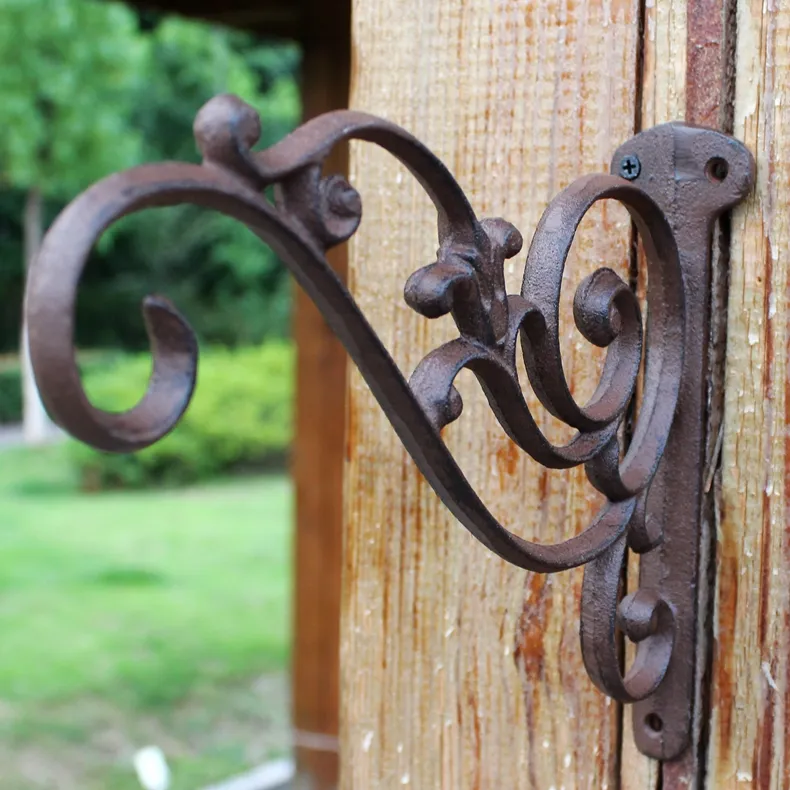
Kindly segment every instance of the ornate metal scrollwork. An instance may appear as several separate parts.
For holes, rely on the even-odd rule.
[[[521,252],[522,236],[504,219],[477,219],[462,190],[442,163],[412,135],[384,120],[356,112],[337,112],[316,118],[267,151],[253,152],[261,124],[251,107],[227,94],[210,101],[197,116],[194,129],[203,164],[168,163],[142,166],[107,178],[78,197],[52,225],[28,281],[26,305],[32,363],[43,401],[53,418],[75,437],[105,451],[132,451],[155,442],[173,428],[188,405],[196,381],[197,343],[186,320],[163,296],[149,296],[142,305],[155,361],[147,392],[137,407],[118,415],[92,407],[82,387],[74,355],[74,314],[78,282],[89,252],[101,233],[121,216],[150,207],[192,202],[241,220],[279,254],[345,346],[409,453],[445,505],[477,539],[507,562],[544,574],[586,564],[581,617],[581,638],[587,672],[604,692],[621,701],[653,700],[667,726],[636,734],[642,750],[666,760],[679,755],[687,741],[693,661],[677,657],[679,640],[693,643],[695,573],[699,486],[680,495],[693,502],[674,519],[665,510],[675,464],[698,479],[704,369],[698,356],[706,344],[708,241],[715,217],[744,198],[753,180],[752,158],[739,143],[720,133],[670,123],[639,134],[616,153],[614,173],[625,160],[640,165],[624,175],[582,176],[549,204],[532,238],[520,294],[506,294],[503,262]],[[322,176],[322,165],[334,144],[353,138],[385,147],[412,172],[437,206],[439,247],[436,261],[411,274],[404,289],[408,305],[429,319],[451,313],[459,336],[426,355],[407,383],[354,300],[326,263],[325,251],[355,233],[362,215],[360,196],[341,176]],[[537,545],[506,530],[487,509],[464,476],[439,434],[443,427],[460,417],[463,405],[453,380],[464,367],[474,372],[502,428],[516,444],[546,468],[564,469],[584,464],[590,482],[607,500],[586,531],[556,545]],[[559,296],[565,261],[579,223],[595,201],[609,198],[625,204],[637,227],[648,257],[648,324],[644,335],[639,303],[627,284],[613,270],[603,267],[584,280],[574,296],[574,318],[584,337],[608,351],[600,381],[588,404],[578,405],[564,376],[559,339]],[[547,411],[577,431],[568,444],[554,447],[539,430],[523,394],[515,365],[519,342],[531,387]],[[625,546],[644,555],[640,589],[618,600]],[[635,393],[645,344],[643,390],[638,421],[623,455],[617,434]],[[618,628],[639,645],[633,666],[624,676],[618,660]],[[691,556],[677,579],[660,569],[685,539]],[[262,193],[271,185],[277,190],[274,205]],[[680,430],[694,432],[689,450],[688,437],[673,440]],[[676,537],[674,520],[683,522],[683,538]]]

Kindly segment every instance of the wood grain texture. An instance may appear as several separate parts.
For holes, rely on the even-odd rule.
[[[738,1],[738,44],[734,133],[756,154],[758,172],[756,196],[734,215],[728,335],[725,422],[723,446],[712,694],[713,698],[708,771],[709,787],[787,788],[790,775],[787,763],[790,733],[787,701],[790,688],[790,633],[789,626],[790,554],[787,529],[788,457],[788,315],[787,306],[790,228],[787,208],[790,203],[790,109],[787,102],[787,71],[790,64],[790,9],[785,4]]]
[[[641,129],[646,129],[658,124],[683,119],[686,114],[686,86],[687,66],[688,10],[689,0],[647,0],[644,11],[644,26],[642,84]]]
[[[550,577],[527,575],[493,557],[450,518],[419,475],[359,377],[352,372],[349,395],[342,650],[341,786],[358,790],[373,788],[604,788],[617,786],[619,710],[591,686],[582,666],[577,632],[581,571]],[[629,0],[603,2],[451,0],[356,0],[353,11],[352,107],[383,115],[412,131],[436,151],[457,176],[481,216],[501,215],[516,223],[528,239],[549,199],[581,173],[607,170],[612,150],[634,132],[638,4]],[[407,274],[434,259],[436,242],[435,211],[407,174],[386,154],[362,145],[352,149],[351,176],[363,195],[364,223],[351,248],[350,282],[361,306],[407,374],[427,351],[453,334],[446,322],[429,322],[409,311],[401,297]],[[520,534],[549,542],[580,531],[599,503],[581,471],[548,473],[518,453],[497,426],[474,382],[462,379],[465,413],[445,434],[462,467],[494,512]],[[602,262],[627,274],[630,220],[619,206],[605,205],[584,222],[570,263],[563,296],[565,365],[578,398],[592,394],[602,357],[574,331],[571,304],[575,284]],[[518,290],[524,254],[507,269],[509,289]],[[554,440],[570,433],[541,416]]]

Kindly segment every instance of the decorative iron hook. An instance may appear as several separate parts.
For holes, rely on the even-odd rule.
[[[686,748],[691,713],[696,578],[710,234],[715,217],[745,198],[755,177],[753,159],[740,142],[714,131],[672,123],[641,132],[616,153],[611,175],[582,176],[550,202],[532,238],[520,294],[506,294],[503,261],[520,253],[523,241],[516,227],[501,219],[477,219],[463,191],[440,160],[418,140],[386,120],[355,112],[334,112],[310,121],[267,151],[252,151],[260,136],[260,121],[254,110],[235,97],[222,94],[201,108],[194,125],[203,164],[168,163],[138,167],[103,180],[72,201],[51,227],[27,282],[26,305],[31,359],[42,399],[54,420],[75,437],[104,451],[127,452],[149,446],[173,428],[187,407],[196,382],[197,344],[191,327],[170,302],[161,296],[147,296],[142,306],[153,355],[153,371],[144,398],[129,411],[115,415],[93,407],[82,386],[74,354],[74,318],[77,286],[89,252],[103,231],[122,216],[150,207],[190,203],[217,210],[244,223],[279,254],[345,347],[418,467],[449,510],[477,539],[503,559],[525,569],[546,574],[586,564],[581,613],[581,643],[588,673],[599,688],[621,702],[636,702],[635,733],[640,749],[659,759],[674,759]],[[411,274],[404,288],[407,304],[429,319],[451,313],[459,336],[426,355],[407,382],[354,300],[325,261],[326,250],[354,235],[362,215],[361,197],[342,176],[322,176],[322,166],[333,146],[350,138],[377,143],[403,162],[431,197],[437,209],[439,246],[436,261]],[[505,529],[481,502],[441,438],[440,429],[459,418],[464,405],[453,381],[464,367],[474,372],[504,432],[542,466],[564,470],[584,463],[590,483],[607,497],[605,503],[586,531],[554,546],[532,543]],[[598,387],[585,406],[575,402],[564,374],[559,341],[559,297],[564,265],[579,223],[592,204],[614,198],[626,206],[640,234],[648,258],[647,329],[644,337],[639,303],[627,284],[612,269],[600,268],[581,283],[574,297],[574,320],[584,337],[608,351]],[[532,389],[548,412],[578,431],[568,444],[555,447],[541,432],[524,398],[515,365],[519,342]],[[645,343],[643,396],[630,445],[622,455],[617,435],[635,391]],[[626,547],[642,554],[640,589],[619,601],[619,587]],[[633,666],[624,676],[618,660],[617,629],[639,644]],[[667,560],[680,546],[687,554],[679,564]],[[673,512],[665,511],[667,493],[678,494]],[[262,195],[267,186],[275,186],[274,205]]]

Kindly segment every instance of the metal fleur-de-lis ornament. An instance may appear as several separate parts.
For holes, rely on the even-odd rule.
[[[92,407],[84,392],[74,358],[74,310],[79,279],[92,245],[107,227],[126,214],[151,207],[190,202],[228,215],[244,223],[276,251],[341,340],[421,472],[458,521],[492,552],[522,568],[547,574],[585,564],[581,617],[581,642],[586,668],[597,686],[618,701],[633,702],[635,739],[644,753],[663,760],[676,758],[688,744],[693,698],[699,513],[701,497],[711,227],[717,217],[747,196],[754,178],[753,160],[742,144],[719,132],[673,123],[646,130],[622,145],[613,158],[612,173],[580,177],[550,202],[529,244],[520,294],[506,294],[503,261],[520,253],[523,237],[504,219],[478,219],[452,174],[421,142],[388,121],[356,112],[335,112],[310,121],[275,146],[255,153],[261,121],[240,99],[225,94],[210,101],[196,117],[195,134],[204,162],[145,165],[104,179],[72,202],[51,227],[28,281],[26,305],[31,357],[42,398],[54,420],[76,437],[104,451],[129,451],[148,446],[170,431],[186,409],[195,384],[197,344],[188,323],[164,297],[150,296],[142,304],[155,363],[145,398],[127,413],[111,414]],[[354,300],[330,268],[324,253],[356,232],[363,211],[359,194],[341,176],[321,174],[331,147],[350,138],[376,143],[401,160],[431,197],[437,210],[439,246],[435,261],[411,274],[404,287],[407,304],[429,319],[451,313],[459,336],[426,355],[407,382]],[[535,544],[505,529],[480,500],[442,440],[440,429],[461,416],[463,404],[453,380],[464,367],[474,372],[504,432],[542,466],[561,470],[584,464],[590,482],[607,500],[585,531],[556,545]],[[637,297],[614,271],[602,267],[584,280],[574,296],[574,319],[586,340],[608,350],[601,378],[589,402],[580,406],[570,392],[560,353],[559,298],[565,262],[579,223],[592,205],[601,199],[616,199],[627,207],[642,239],[648,260],[647,325],[644,329]],[[534,394],[550,413],[577,431],[562,447],[548,441],[531,414],[519,382],[515,360],[520,349]],[[620,600],[621,571],[627,546],[641,554],[639,589]],[[638,417],[627,448],[620,448],[618,434],[642,371],[643,383]],[[619,662],[618,629],[639,645],[632,666],[624,672]],[[268,186],[276,187],[274,205],[263,194]]]

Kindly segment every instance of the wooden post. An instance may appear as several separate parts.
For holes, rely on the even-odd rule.
[[[618,781],[619,709],[591,686],[582,666],[578,637],[580,571],[549,577],[526,574],[493,557],[451,519],[421,478],[355,371],[350,382],[346,496],[346,549],[342,607],[342,787],[352,789],[410,786],[417,788],[614,788]],[[481,216],[505,216],[529,236],[548,200],[581,173],[607,171],[612,151],[634,132],[639,2],[610,2],[443,0],[423,4],[405,0],[354,1],[352,107],[380,114],[406,127],[432,147],[455,173]],[[350,281],[364,311],[407,373],[429,349],[451,336],[449,324],[420,319],[403,304],[402,287],[408,274],[435,256],[436,216],[424,194],[392,159],[371,146],[353,147],[351,172],[364,200],[364,223],[351,248]],[[446,433],[461,466],[494,512],[511,528],[542,541],[553,541],[582,529],[598,503],[582,471],[550,473],[523,457],[502,433],[473,381],[459,384],[466,404],[463,418]],[[628,275],[630,221],[619,206],[605,205],[583,223],[563,297],[565,365],[578,398],[591,395],[602,358],[575,333],[571,303],[575,285],[603,260]],[[508,269],[508,288],[518,290],[523,254]],[[543,426],[556,441],[563,433],[546,417]]]
[[[692,0],[647,5],[643,116],[645,126],[684,116],[691,122],[733,131],[757,155],[759,184],[754,199],[736,211],[731,232],[727,222],[714,239],[714,276],[712,298],[712,371],[709,410],[709,462],[710,500],[704,524],[710,530],[716,583],[714,594],[700,600],[700,640],[713,639],[711,666],[703,667],[694,746],[682,762],[663,767],[660,786],[657,767],[638,754],[626,736],[624,740],[623,787],[698,787],[704,759],[709,787],[786,788],[788,775],[787,706],[790,638],[786,615],[790,602],[787,579],[790,560],[786,535],[786,422],[788,325],[779,301],[788,289],[788,269],[780,254],[790,234],[783,210],[790,199],[790,178],[783,163],[782,135],[790,122],[790,115],[779,98],[790,11],[727,0]],[[726,345],[726,368],[721,370]]]
[[[297,778],[294,786],[308,790],[330,790],[338,785],[338,745],[340,589],[342,561],[342,483],[345,436],[346,354],[316,309],[300,289],[295,289],[294,333],[297,349],[296,427],[292,468],[296,496],[294,633],[292,671],[292,702]],[[350,6],[345,1],[331,5],[314,3],[304,37],[303,101],[305,118],[348,106],[350,63]],[[342,246],[331,251],[328,258],[335,271],[345,279],[347,268],[347,248]],[[346,174],[348,164],[347,147],[339,147],[327,163],[332,172]]]
[[[737,45],[734,132],[753,152],[757,161],[757,187],[753,199],[735,212],[732,230],[726,392],[718,530],[715,645],[711,683],[712,707],[708,769],[709,787],[786,788],[790,772],[790,713],[787,702],[790,689],[790,547],[787,528],[788,478],[788,343],[790,336],[787,301],[790,267],[787,251],[790,240],[790,107],[786,100],[790,23],[790,7],[776,3],[737,2]]]

